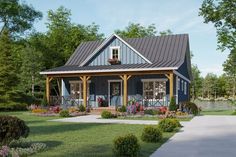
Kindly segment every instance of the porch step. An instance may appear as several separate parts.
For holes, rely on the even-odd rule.
[[[113,113],[116,113],[115,107],[99,107],[97,108],[93,108],[90,113],[92,114],[99,115],[104,111],[107,110],[105,111],[109,111]]]

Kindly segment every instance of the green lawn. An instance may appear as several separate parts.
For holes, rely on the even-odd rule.
[[[126,120],[124,119],[133,120],[158,120],[156,121],[161,120],[159,118],[154,116],[149,116],[151,117],[146,116],[142,117],[144,116],[140,117],[132,117],[118,116],[117,119],[122,119]],[[189,121],[193,118],[178,118],[179,121]]]
[[[28,138],[34,141],[38,141],[46,143],[49,147],[47,151],[39,153],[33,156],[42,157],[62,157],[66,156],[75,157],[81,156],[90,157],[98,156],[103,157],[108,157],[114,156],[112,152],[112,146],[114,137],[128,133],[134,133],[139,139],[141,146],[141,156],[148,156],[151,154],[175,133],[164,133],[164,140],[159,143],[146,143],[142,142],[140,138],[144,125],[136,125],[114,124],[95,124],[73,123],[51,122],[46,120],[57,118],[59,117],[39,117],[31,115],[26,112],[10,112],[8,113],[0,113],[3,114],[14,115],[26,121],[26,122],[30,128],[30,135]]]
[[[201,111],[201,115],[233,115],[231,114],[235,111],[233,110],[212,110],[210,111]]]

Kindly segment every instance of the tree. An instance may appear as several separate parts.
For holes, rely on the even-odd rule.
[[[157,32],[156,29],[155,25],[153,24],[150,25],[146,27],[140,25],[140,24],[131,23],[123,30],[115,30],[115,33],[120,36],[122,37],[129,38],[136,38],[150,36],[155,36]]]
[[[9,31],[9,32],[14,34],[18,33],[22,33],[26,30],[30,29],[32,26],[34,21],[41,18],[42,16],[41,12],[37,11],[31,6],[28,5],[24,3],[19,4],[19,0],[0,0],[0,23],[2,26],[1,30],[0,31],[0,35],[2,34],[3,30],[7,28]]]
[[[165,30],[167,31],[161,31],[158,33],[162,36],[167,35],[172,35],[174,33],[169,29]]]
[[[40,51],[36,51],[36,49],[31,47],[30,44],[27,44],[26,48],[23,49],[22,54],[22,62],[20,79],[21,81],[21,89],[24,91],[29,91],[29,93],[33,96],[34,96],[35,90],[35,86],[41,86],[42,84],[42,76],[38,73],[43,69],[42,60],[42,54]]]
[[[236,49],[236,15],[235,17],[236,9],[236,0],[204,0],[200,9],[199,15],[203,17],[205,21],[203,22],[207,23],[211,22],[215,24],[214,25],[217,31],[218,43],[219,48],[223,51],[226,47],[227,48],[231,50]]]
[[[207,98],[212,98],[212,97],[216,98],[217,97],[216,93],[217,95],[217,75],[216,75],[212,73],[208,73],[205,78],[203,82],[203,92],[206,97],[207,95]]]
[[[232,83],[233,87],[232,85],[232,96],[235,97],[236,89],[236,49],[232,50],[228,57],[228,58],[224,63],[223,65],[224,69],[223,69],[226,73]]]
[[[7,92],[11,91],[17,84],[18,81],[17,74],[14,64],[14,59],[12,54],[13,54],[12,42],[10,38],[9,31],[5,30],[2,32],[2,36],[0,36],[0,97],[1,97],[0,99],[5,99],[2,97],[6,96]]]
[[[194,99],[198,98],[201,94],[203,79],[200,75],[201,73],[197,66],[198,65],[192,65],[192,71],[193,81],[192,81],[190,86],[191,92],[190,90],[192,98]]]

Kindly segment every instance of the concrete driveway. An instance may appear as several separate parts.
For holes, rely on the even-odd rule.
[[[150,157],[235,157],[236,155],[236,116],[200,116],[195,118],[189,123],[185,124],[185,127],[181,129],[181,131],[176,134],[167,142],[163,145],[155,152]]]

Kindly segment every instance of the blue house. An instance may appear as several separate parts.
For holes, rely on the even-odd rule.
[[[46,76],[46,95],[48,103],[53,104],[59,104],[68,106],[81,104],[95,108],[98,107],[109,107],[111,108],[122,105],[127,105],[130,99],[136,101],[146,106],[157,106],[168,105],[171,97],[175,97],[177,103],[189,100],[189,88],[191,81],[191,65],[190,58],[189,39],[187,34],[156,36],[140,38],[122,38],[115,33],[105,40],[101,41],[92,41],[81,43],[64,66],[59,67],[40,72]],[[58,80],[60,95],[54,96],[50,96],[50,82],[54,79]]]

